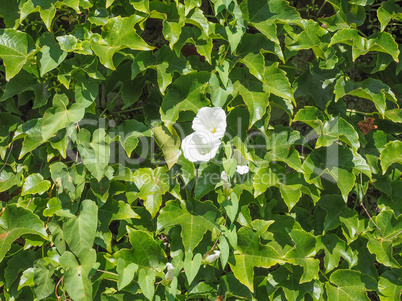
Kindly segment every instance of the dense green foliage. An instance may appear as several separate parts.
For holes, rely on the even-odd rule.
[[[0,0],[0,158],[0,272],[0,300],[303,300],[400,300],[402,285],[402,109],[401,1],[350,0],[304,1],[264,0],[154,0]],[[199,109],[207,106],[223,107],[227,116],[227,129],[215,160],[193,164],[181,154],[181,141],[192,132],[191,124]],[[236,172],[237,161],[232,155],[237,149],[248,162],[249,172],[242,175]]]

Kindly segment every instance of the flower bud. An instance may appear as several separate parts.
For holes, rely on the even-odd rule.
[[[220,256],[220,254],[221,252],[217,250],[216,251],[215,249],[214,254],[212,254],[206,257],[206,262],[211,263],[212,263],[217,260]]]
[[[167,282],[171,282],[173,278],[173,275],[174,267],[171,263],[167,263],[166,265],[167,271],[165,275],[165,281]]]

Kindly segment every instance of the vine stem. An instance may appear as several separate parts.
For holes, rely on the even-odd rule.
[[[347,112],[358,114],[363,115],[367,115],[368,113],[363,112],[352,109],[346,109]]]
[[[305,70],[294,66],[285,65],[281,64],[280,66],[279,64],[279,67],[284,68],[286,68],[299,71],[302,72],[306,71]]]
[[[125,110],[117,111],[113,113],[124,113],[133,111],[143,109],[143,106],[139,106],[141,107],[137,107]]]
[[[13,149],[14,144],[15,140],[13,140],[10,146],[10,149],[5,161],[3,165],[0,170],[0,174],[1,173],[3,169],[4,169],[8,162],[10,156]],[[16,129],[17,130],[21,122],[21,117],[18,121],[18,123]],[[14,133],[15,135],[15,132]]]
[[[56,285],[55,290],[55,294],[57,298],[57,300],[59,300],[62,298],[58,295],[57,291],[58,291],[59,284],[60,286],[61,280],[62,282],[64,278],[64,274],[59,280]]]
[[[118,277],[118,274],[107,271],[102,270],[98,269],[96,270],[99,272],[105,273]]]
[[[379,231],[382,237],[385,238],[385,237],[382,232],[378,225],[375,223],[368,211],[364,205],[363,198],[364,200],[364,195],[361,200],[361,204],[360,204],[363,208],[365,211],[367,215],[371,221]],[[360,183],[362,191],[363,191],[363,176],[361,171],[360,176]]]
[[[327,2],[326,0],[325,0],[319,9],[316,15],[318,19],[318,17],[321,11]]]
[[[217,239],[216,240],[214,244],[211,248],[202,258],[203,261],[215,248],[219,240],[220,236],[221,236],[223,231],[220,231],[220,232]],[[226,224],[226,219],[224,225],[225,226]]]

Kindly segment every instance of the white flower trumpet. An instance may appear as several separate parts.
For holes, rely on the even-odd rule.
[[[215,157],[221,143],[220,139],[215,139],[212,135],[207,132],[194,132],[183,139],[182,144],[183,153],[185,158],[192,162],[204,161],[205,162],[210,160]]]
[[[213,135],[214,139],[219,139],[223,137],[226,130],[226,116],[225,112],[222,108],[218,107],[202,107],[198,112],[192,123],[192,127],[195,132],[207,132]]]
[[[182,148],[184,157],[192,162],[198,162],[200,161],[207,162],[215,157],[221,143],[220,138],[222,138],[226,129],[226,115],[223,109],[218,107],[210,108],[212,107],[204,107],[199,110],[192,123],[192,127],[195,132],[184,138],[182,142]]]

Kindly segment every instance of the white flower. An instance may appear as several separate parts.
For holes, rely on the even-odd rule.
[[[233,158],[236,159],[237,163],[237,166],[236,171],[240,174],[244,174],[248,172],[249,172],[249,168],[248,164],[249,164],[247,160],[246,160],[238,149],[234,149],[233,154]]]
[[[206,257],[206,262],[211,263],[218,259],[220,256],[220,254],[221,252],[217,250],[216,251],[215,249],[214,254],[212,254]]]
[[[214,138],[219,139],[223,137],[226,130],[226,116],[225,112],[222,108],[218,107],[202,107],[198,112],[192,123],[192,127],[195,132],[207,132],[212,134]]]
[[[173,277],[174,266],[170,263],[167,263],[166,265],[167,271],[165,275],[165,281],[169,282],[172,281]]]
[[[207,132],[195,132],[183,138],[182,145],[183,153],[185,158],[192,162],[204,161],[208,161],[215,157],[221,143],[220,139],[215,139],[213,135]]]
[[[227,173],[226,175],[225,171],[222,171],[221,175],[221,179],[223,183],[223,188],[225,191],[229,191],[231,187],[231,186],[228,180]]]

